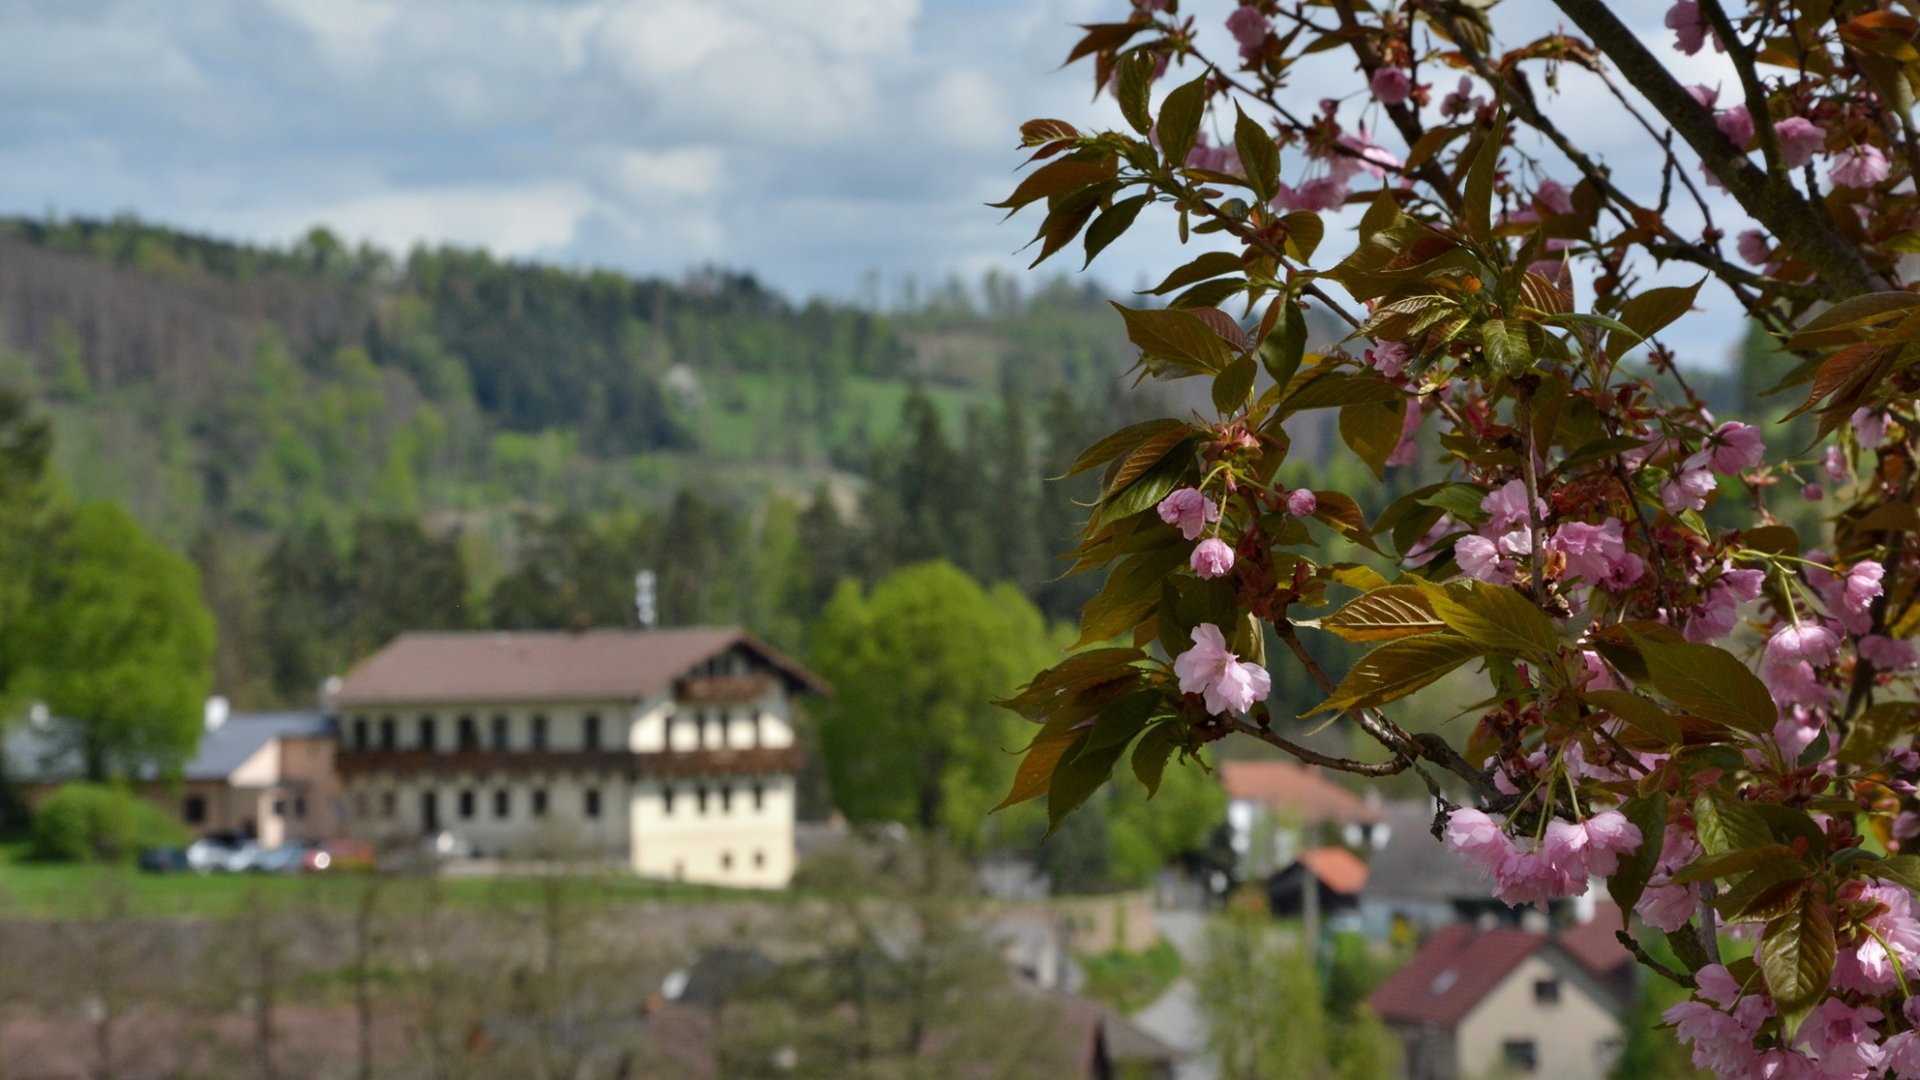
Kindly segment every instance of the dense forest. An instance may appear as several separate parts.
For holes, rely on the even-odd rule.
[[[1147,396],[1127,375],[1135,356],[1099,287],[1063,278],[1035,287],[1002,276],[902,289],[909,299],[883,312],[821,301],[794,304],[741,273],[702,269],[674,282],[497,260],[481,252],[421,248],[400,259],[373,248],[350,249],[321,228],[285,249],[235,244],[128,220],[0,221],[0,386],[22,393],[52,425],[54,475],[74,499],[119,502],[163,542],[192,557],[219,628],[214,685],[244,708],[311,702],[319,683],[404,628],[631,625],[635,570],[656,571],[665,623],[739,622],[796,651],[842,578],[870,583],[904,564],[944,557],[983,582],[1012,582],[1054,620],[1072,616],[1098,582],[1057,576],[1091,478],[1054,482],[1081,447],[1122,422],[1190,405]],[[1425,480],[1421,464],[1391,471],[1383,487],[1349,455],[1329,453],[1332,431],[1295,431],[1295,458],[1325,465],[1286,480],[1358,491],[1371,511]],[[1754,415],[1772,366],[1758,347],[1732,374],[1692,373],[1693,388],[1731,415]]]

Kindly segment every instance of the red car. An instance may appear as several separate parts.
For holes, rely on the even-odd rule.
[[[325,842],[312,848],[306,853],[303,863],[303,869],[310,872],[333,870],[362,870],[370,868],[375,860],[372,846],[359,840],[340,839]]]

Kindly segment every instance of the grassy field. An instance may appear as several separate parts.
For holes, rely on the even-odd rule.
[[[156,918],[231,917],[259,904],[277,909],[352,910],[373,883],[366,874],[351,872],[312,874],[144,874],[129,867],[36,862],[25,858],[24,843],[0,843],[0,917],[89,918],[116,915]],[[528,876],[430,878],[392,875],[378,880],[384,910],[422,909],[437,903],[451,907],[502,910],[533,909],[546,902],[553,888],[545,878]],[[760,900],[786,895],[644,880],[625,875],[585,874],[565,878],[566,903],[607,906],[666,901],[734,902]]]

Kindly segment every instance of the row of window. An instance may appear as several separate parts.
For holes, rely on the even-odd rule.
[[[362,715],[352,719],[350,745],[354,750],[399,750],[402,720],[390,715],[373,720]],[[695,746],[707,746],[709,723],[716,725],[720,743],[725,743],[730,721],[723,710],[693,710],[689,715],[668,717],[666,730],[669,748],[676,724],[693,726]],[[476,751],[482,748],[481,728],[475,715],[461,715],[455,719],[452,748],[458,751]],[[417,719],[411,748],[426,751],[440,750],[437,718],[426,713]],[[507,715],[493,715],[487,728],[486,748],[500,753],[514,748],[510,740],[511,724]],[[581,750],[594,751],[602,748],[602,725],[599,713],[587,713],[582,720]],[[531,716],[526,749],[542,751],[549,749],[548,719],[543,713]],[[750,745],[760,746],[759,725],[749,717]]]
[[[663,791],[663,811],[666,816],[675,816],[677,804],[697,816],[705,816],[715,809],[721,814],[732,813],[736,790],[732,785],[722,784],[712,789],[701,783],[691,790],[691,807],[678,798],[678,790],[670,786]],[[460,820],[474,820],[477,815],[478,796],[473,788],[459,790],[456,796],[457,813]],[[601,816],[602,798],[599,788],[588,787],[581,791],[581,817],[596,819]],[[492,800],[492,816],[502,820],[512,817],[512,788],[494,789]],[[529,794],[530,816],[541,817],[548,815],[549,793],[543,788],[533,788]],[[756,813],[765,809],[765,787],[759,783],[752,783],[742,792]],[[392,790],[380,792],[380,815],[391,820],[397,815],[397,796]],[[367,793],[361,793],[356,799],[356,813],[363,818],[368,817]],[[297,802],[297,816],[305,816],[304,798]],[[424,799],[433,800],[434,792],[423,792]],[[276,802],[276,813],[280,812],[280,804]]]
[[[183,802],[182,815],[185,822],[190,825],[204,824],[208,817],[208,808],[206,798],[198,794],[186,796]],[[270,816],[283,818],[288,816],[291,808],[291,816],[296,819],[304,819],[307,815],[307,803],[304,795],[297,795],[292,798],[290,805],[287,799],[276,799],[271,803]]]

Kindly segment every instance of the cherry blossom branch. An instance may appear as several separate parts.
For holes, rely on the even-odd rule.
[[[1634,936],[1625,930],[1617,930],[1615,934],[1616,940],[1643,966],[1681,986],[1691,989],[1697,986],[1697,981],[1692,974],[1673,970],[1647,953]]]
[[[1833,301],[1877,290],[1875,276],[1859,251],[1827,223],[1796,189],[1752,165],[1719,129],[1708,109],[1698,103],[1603,0],[1554,0],[1556,4],[1615,65],[1617,69],[1693,149],[1749,215],[1757,219],[1814,271],[1814,278],[1823,296]]]
[[[1230,731],[1251,736],[1267,743],[1308,764],[1369,777],[1383,777],[1399,774],[1415,763],[1402,755],[1385,762],[1371,763],[1324,754],[1287,739],[1272,730],[1269,718],[1261,706],[1260,723],[1256,724],[1240,718],[1230,721],[1228,727]]]
[[[1374,75],[1383,65],[1381,58],[1360,28],[1350,0],[1335,0],[1334,6],[1344,34],[1370,84]],[[1445,172],[1430,159],[1416,169],[1419,178],[1435,191],[1450,210],[1458,213],[1464,204],[1462,193],[1447,179]],[[1389,105],[1382,103],[1384,110],[1410,149],[1418,144],[1426,131],[1418,114],[1404,102]]]

